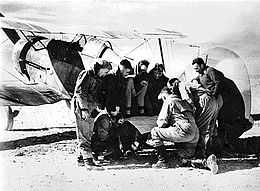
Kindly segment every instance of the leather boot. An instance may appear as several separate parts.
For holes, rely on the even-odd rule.
[[[79,155],[77,158],[78,167],[79,166],[85,166],[84,160],[82,155]]]
[[[205,162],[205,167],[209,168],[213,175],[214,173],[214,175],[217,174],[218,170],[217,158],[216,157],[214,154],[211,154],[207,159]]]
[[[158,158],[158,159],[157,163],[153,164],[152,167],[155,168],[168,168],[167,154],[166,151],[165,147],[162,145],[163,146],[156,147]]]
[[[84,163],[86,168],[88,169],[86,170],[104,170],[104,168],[102,166],[98,165],[95,163],[93,158],[86,158],[88,159],[84,159]]]

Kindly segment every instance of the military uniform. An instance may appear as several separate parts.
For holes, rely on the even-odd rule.
[[[199,137],[199,132],[193,116],[193,111],[191,107],[188,102],[182,99],[175,95],[170,95],[164,102],[160,113],[158,117],[157,123],[158,127],[152,128],[151,135],[156,147],[159,147],[163,145],[163,141],[170,141],[176,143],[187,143],[192,151],[189,155],[194,155],[195,151]],[[181,156],[184,157],[191,157],[189,156]]]
[[[78,144],[78,149],[79,155],[83,156],[84,159],[93,158],[91,147],[91,139],[93,132],[94,123],[94,119],[92,115],[93,111],[98,107],[102,107],[102,104],[99,98],[101,93],[99,93],[100,89],[101,79],[94,74],[94,71],[90,70],[90,71],[83,70],[78,76],[75,88],[75,92],[72,101],[73,111],[75,115],[76,121],[77,134]],[[82,112],[88,113],[86,119],[83,118]]]
[[[103,110],[95,117],[94,122],[94,127],[92,139],[92,149],[96,156],[103,155],[105,152],[105,155],[109,158],[115,159],[116,160],[120,158],[121,154],[121,152],[119,148],[119,140],[117,134],[117,130],[114,126],[110,117],[106,110]]]
[[[245,118],[245,105],[241,94],[235,83],[231,80],[225,77],[223,73],[211,67],[207,66],[203,73],[197,77],[198,82],[206,89],[206,93],[212,98],[207,106],[203,108],[201,113],[197,116],[197,122],[200,132],[205,143],[199,145],[207,144],[207,139],[211,140],[212,136],[217,136],[221,141],[222,146],[231,143],[244,133],[244,132],[252,127],[252,125],[249,120]],[[210,145],[218,152],[221,150],[220,145]],[[210,112],[213,120],[208,120],[208,125],[206,122],[208,118]],[[216,129],[216,120],[218,120],[218,129]],[[206,128],[207,125],[212,127],[210,128]]]
[[[149,77],[147,90],[146,97],[146,102],[147,110],[151,110],[153,115],[158,115],[163,104],[162,100],[158,100],[158,96],[164,86],[166,86],[169,79],[163,73],[162,76],[157,79],[154,76],[154,71],[159,69],[157,69],[155,66],[149,73]]]

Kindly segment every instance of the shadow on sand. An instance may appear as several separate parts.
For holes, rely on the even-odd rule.
[[[0,142],[0,151],[6,150],[10,150],[28,146],[36,145],[41,144],[48,144],[57,142],[65,140],[69,140],[76,139],[76,132],[74,131],[66,131],[66,132],[51,134],[50,135],[38,136],[27,137],[22,139],[13,140],[9,141]]]
[[[224,173],[232,171],[247,169],[251,169],[255,167],[258,167],[260,162],[259,158],[260,154],[260,137],[250,137],[248,138],[238,139],[235,144],[234,151],[228,156],[218,156],[219,169],[219,173]],[[15,140],[0,142],[0,151],[7,150],[11,150],[24,147],[43,144],[48,144],[62,141],[67,140],[72,140],[76,139],[76,134],[74,130],[62,132],[36,137],[38,136],[33,136]],[[128,169],[151,168],[151,164],[157,161],[155,150],[151,148],[145,148],[137,152],[138,156],[135,158],[125,159],[114,163],[110,163],[102,162],[106,169]],[[176,159],[175,149],[168,149],[168,152],[170,160],[170,167],[175,169],[178,165],[178,161]]]
[[[257,167],[259,167],[260,161],[258,157],[254,155],[250,155],[252,156],[248,156],[241,158],[222,158],[219,160],[218,161],[219,169],[218,174],[234,171],[240,170],[251,169]]]

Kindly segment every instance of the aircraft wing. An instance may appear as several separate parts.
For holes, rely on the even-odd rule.
[[[61,100],[64,100],[69,99],[71,98],[66,95],[65,95],[58,91],[43,83],[32,83],[28,84],[23,81],[24,80],[19,79],[12,74],[2,71],[1,70],[0,87],[0,106],[22,106],[24,105],[29,106],[33,106],[45,104],[49,104],[57,102]]]
[[[97,37],[107,39],[159,39],[157,38],[166,39],[173,39],[184,38],[187,36],[179,32],[172,30],[167,30],[159,28],[158,28],[148,31],[130,30],[129,31],[111,30],[102,29],[98,30],[89,29],[80,34],[87,36]],[[70,32],[64,32],[54,31],[50,32],[50,31],[44,28],[28,22],[21,21],[16,19],[11,19],[6,17],[2,17],[0,18],[1,28],[4,28],[18,30],[38,33],[53,34],[79,34],[79,30],[72,33]]]
[[[29,84],[31,85],[16,83],[9,82],[4,84],[2,82],[0,85],[0,105],[3,106],[8,106],[10,105],[14,106],[29,105],[33,106],[45,104],[49,104],[57,102],[61,100],[63,100],[70,99],[53,89],[46,85],[42,84]]]
[[[19,30],[32,32],[43,33],[51,33],[46,29],[44,28],[34,24],[28,23],[14,19],[12,19],[4,17],[0,17],[0,23],[1,28],[5,28],[10,29]]]
[[[57,102],[61,100],[70,99],[53,89],[46,85],[42,84],[32,84],[28,85],[26,84],[20,85],[22,84],[18,83],[9,82],[4,84],[2,82],[0,85],[0,105],[3,106],[11,106],[9,105],[15,106],[30,105],[32,106],[45,104],[49,104]]]

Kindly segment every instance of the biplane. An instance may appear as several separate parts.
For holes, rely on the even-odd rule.
[[[140,39],[146,41],[153,40],[157,40],[162,64],[168,64],[164,57],[164,52],[162,42],[164,40],[179,41],[187,36],[173,30],[157,29],[147,32],[135,30],[131,31],[110,31],[106,30],[100,31],[96,31],[90,30],[80,34],[76,33],[52,32],[42,27],[22,21],[4,17],[1,13],[1,28],[12,44],[11,52],[2,60],[3,64],[1,68],[1,76],[5,76],[5,80],[0,80],[0,104],[2,106],[2,117],[5,129],[12,129],[13,123],[13,118],[20,112],[16,111],[12,111],[11,106],[35,106],[55,103],[62,100],[66,101],[68,105],[73,93],[77,77],[81,70],[90,68],[96,60],[103,59],[112,61],[115,69],[122,58],[132,59],[114,51],[111,40],[118,39]],[[235,81],[242,94],[246,104],[246,114],[249,118],[251,107],[251,94],[250,83],[246,67],[241,58],[234,52],[225,48],[219,47],[214,47],[200,55],[206,59],[208,64],[218,68]],[[193,73],[188,69],[179,75],[182,80],[189,80]],[[59,39],[59,35],[70,35],[74,38],[69,41]],[[187,44],[188,47],[192,47],[201,48],[197,45]]]
[[[58,32],[51,32],[39,26],[32,24],[23,22],[13,19],[8,19],[1,14],[1,28],[13,45],[11,55],[5,55],[10,58],[8,65],[14,70],[8,71],[6,67],[1,68],[2,76],[9,76],[10,80],[1,80],[0,91],[0,102],[1,106],[5,106],[3,116],[6,129],[11,129],[13,124],[13,117],[17,115],[18,111],[12,111],[10,106],[36,106],[44,104],[51,104],[63,100],[69,101],[73,93],[77,77],[81,71],[90,67],[92,63],[99,59],[105,59],[113,62],[116,66],[123,57],[114,51],[111,43],[106,40],[117,39],[173,39],[186,37],[182,34],[174,31],[166,31],[158,28],[155,32],[139,32],[135,30],[131,32],[113,31],[97,31],[84,34],[68,34],[75,36],[71,41],[67,41],[45,37],[49,35],[66,35],[66,33]],[[5,62],[5,58],[1,61]]]

